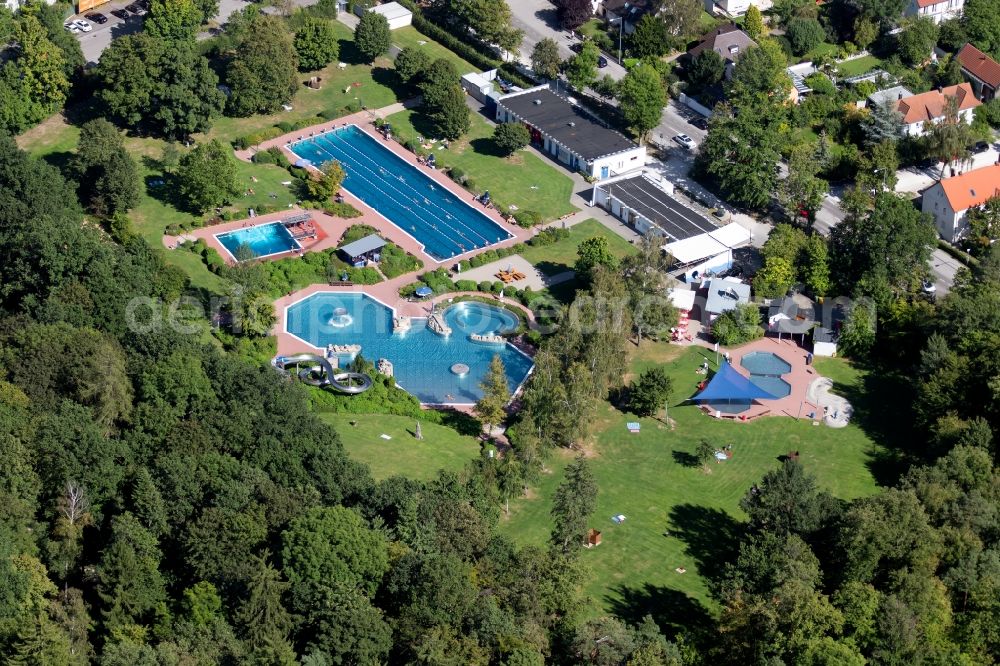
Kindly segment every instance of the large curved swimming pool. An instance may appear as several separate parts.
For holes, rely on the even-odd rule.
[[[511,390],[516,389],[526,378],[533,364],[530,358],[509,344],[486,344],[469,339],[472,334],[487,335],[517,329],[518,316],[503,309],[475,302],[460,302],[444,310],[444,321],[453,330],[450,336],[442,336],[428,329],[426,319],[413,319],[411,329],[403,333],[393,333],[393,310],[368,295],[356,293],[320,292],[293,304],[286,309],[285,327],[287,332],[313,346],[324,349],[329,345],[361,344],[361,355],[373,362],[385,357],[392,363],[397,384],[427,404],[474,404],[482,395],[479,387],[495,354],[504,362]],[[456,374],[451,369],[456,363],[468,366],[468,373]],[[351,358],[342,355],[338,360],[344,366]]]

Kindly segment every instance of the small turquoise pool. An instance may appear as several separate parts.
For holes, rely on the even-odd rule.
[[[751,383],[768,392],[777,398],[782,398],[788,396],[791,392],[791,388],[789,384],[779,377],[751,374],[749,379]]]
[[[740,364],[752,374],[774,376],[779,376],[791,372],[791,365],[775,354],[770,352],[750,352],[742,357]]]
[[[453,329],[450,336],[441,336],[427,328],[426,319],[413,319],[411,329],[403,333],[393,333],[393,310],[365,294],[332,292],[321,292],[306,298],[286,308],[286,331],[313,346],[324,349],[329,345],[361,344],[361,355],[373,362],[383,357],[392,362],[397,384],[427,404],[473,404],[482,396],[479,385],[484,378],[494,355],[499,355],[504,362],[511,391],[515,390],[526,378],[533,364],[530,358],[509,344],[486,344],[472,341],[469,336],[494,334],[516,329],[519,320],[516,315],[500,308],[473,302],[461,302],[444,310],[444,322]],[[468,372],[457,373],[452,369],[456,364],[468,366]],[[345,366],[351,358],[345,356],[338,359]]]
[[[270,223],[266,224],[232,231],[220,234],[216,234],[216,238],[235,260],[237,248],[243,245],[248,246],[254,253],[257,258],[263,258],[301,248],[281,222]]]

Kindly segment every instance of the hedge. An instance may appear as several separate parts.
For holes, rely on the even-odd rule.
[[[331,216],[346,219],[360,217],[363,213],[350,204],[345,202],[331,202],[323,207],[323,211]]]

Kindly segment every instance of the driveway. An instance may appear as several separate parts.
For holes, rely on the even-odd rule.
[[[512,14],[512,25],[525,33],[520,49],[520,59],[523,64],[530,66],[531,54],[536,43],[545,38],[552,38],[559,46],[559,54],[564,60],[574,55],[569,46],[579,40],[559,26],[558,10],[550,0],[507,0]],[[616,62],[616,54],[607,54],[609,63],[607,67],[599,70],[599,76],[610,75],[614,80],[619,80],[625,76],[625,69]]]
[[[663,146],[676,145],[672,137],[681,134],[685,134],[692,138],[698,145],[702,144],[707,132],[696,127],[689,122],[702,116],[673,99],[669,99],[663,110],[660,123],[652,132],[653,142]]]

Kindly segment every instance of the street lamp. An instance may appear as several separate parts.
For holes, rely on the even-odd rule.
[[[618,64],[621,65],[622,63],[622,38],[623,20],[622,16],[612,20],[611,23],[613,24],[617,21],[619,25],[619,34],[618,57]]]

